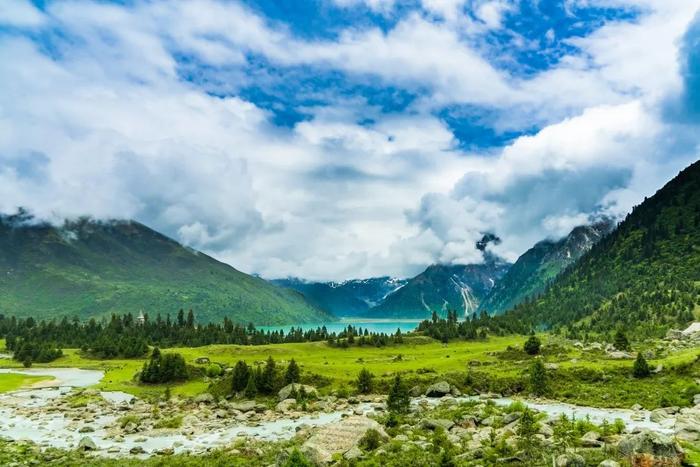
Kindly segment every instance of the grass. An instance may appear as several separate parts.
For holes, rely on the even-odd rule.
[[[517,392],[527,389],[526,370],[534,358],[520,350],[526,338],[521,336],[490,337],[483,341],[455,341],[446,345],[425,337],[406,338],[404,344],[381,348],[371,347],[331,348],[324,342],[252,346],[216,345],[194,348],[173,348],[166,351],[181,353],[189,365],[199,357],[207,357],[213,362],[230,367],[241,359],[252,365],[262,365],[269,355],[283,368],[293,357],[299,364],[306,382],[317,385],[323,394],[340,389],[352,389],[359,370],[364,367],[375,375],[375,388],[385,390],[394,373],[401,373],[409,383],[426,385],[436,380],[445,379],[459,386],[499,392]],[[637,402],[649,409],[664,405],[683,405],[678,398],[700,374],[700,364],[696,362],[698,349],[685,350],[664,358],[649,361],[652,367],[662,364],[665,370],[658,375],[639,380],[630,376],[633,361],[608,359],[603,353],[585,352],[564,343],[554,336],[542,335],[545,361],[559,365],[550,383],[553,398],[579,404],[607,407],[629,407]],[[119,390],[144,398],[163,396],[166,385],[139,385],[132,378],[142,368],[144,359],[118,360],[101,360],[85,358],[73,349],[64,349],[64,356],[48,364],[36,364],[42,367],[73,367],[104,370],[106,375],[96,388],[103,390]],[[201,378],[171,386],[172,395],[193,396],[208,390],[209,380]],[[18,362],[5,361],[8,366],[20,366]]]
[[[28,388],[39,382],[53,379],[52,377],[48,376],[27,375],[17,374],[0,374],[0,393],[18,390]]]

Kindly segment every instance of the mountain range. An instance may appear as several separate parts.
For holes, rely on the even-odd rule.
[[[41,318],[66,316],[83,318],[104,316],[115,313],[175,314],[180,308],[193,309],[199,321],[221,321],[225,316],[239,323],[276,324],[328,321],[334,319],[329,313],[307,301],[302,294],[243,273],[204,254],[183,246],[171,239],[137,222],[129,221],[100,222],[88,219],[68,221],[60,226],[37,222],[24,212],[14,215],[0,217],[0,313]]]

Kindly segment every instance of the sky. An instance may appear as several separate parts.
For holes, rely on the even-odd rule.
[[[700,156],[700,0],[324,0],[56,1],[2,0],[0,4],[0,212],[11,213],[22,207],[48,222],[88,215],[100,219],[134,219],[247,272],[270,278],[294,276],[314,280],[338,280],[386,275],[408,278],[433,263],[468,264],[483,258],[475,243],[487,232],[502,239],[488,248],[511,262],[540,239],[563,237],[574,227],[607,215],[619,218]]]

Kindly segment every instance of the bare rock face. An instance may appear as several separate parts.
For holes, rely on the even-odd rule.
[[[389,439],[383,428],[378,422],[369,418],[361,416],[350,416],[338,422],[321,427],[302,445],[302,451],[317,464],[321,465],[326,464],[331,462],[334,454],[343,454],[358,446],[359,442],[369,429],[373,429],[377,431],[383,439]]]

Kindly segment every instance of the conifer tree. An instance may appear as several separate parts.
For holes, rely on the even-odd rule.
[[[251,372],[246,386],[244,392],[245,397],[249,399],[255,398],[257,394],[257,386],[255,380],[255,373]]]
[[[401,414],[408,413],[410,405],[410,398],[408,390],[399,375],[397,374],[394,379],[387,400],[387,407],[390,412]]]
[[[537,358],[530,367],[530,375],[529,379],[531,392],[536,395],[542,396],[548,393],[548,384],[546,370],[544,364],[540,358]]]
[[[373,379],[374,375],[370,371],[364,368],[358,373],[357,386],[358,392],[362,394],[368,394],[372,392],[373,386]]]
[[[636,378],[645,378],[651,375],[650,369],[648,364],[642,353],[643,352],[638,352],[637,357],[634,363],[633,368],[633,376]]]
[[[300,380],[300,369],[294,359],[291,359],[287,367],[285,375],[285,384],[298,383]]]

